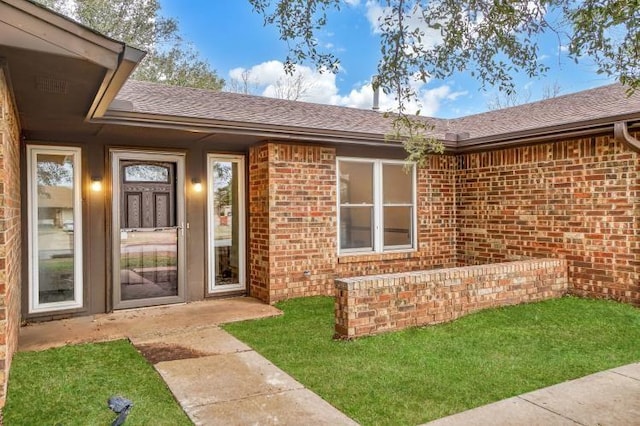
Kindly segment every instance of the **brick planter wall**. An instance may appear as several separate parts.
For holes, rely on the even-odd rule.
[[[567,289],[567,262],[560,259],[537,259],[531,260],[494,264],[392,274],[336,279],[335,329],[337,338],[353,338],[411,327],[451,321],[471,312],[493,307],[537,301],[563,296]]]
[[[0,408],[4,405],[6,390],[6,382],[13,354],[17,349],[21,312],[21,230],[20,207],[20,129],[15,106],[0,63],[0,201],[0,269]]]

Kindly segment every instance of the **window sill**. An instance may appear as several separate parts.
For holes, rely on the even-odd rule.
[[[369,262],[391,260],[419,258],[419,252],[415,249],[408,249],[406,250],[401,250],[388,252],[378,253],[366,252],[368,253],[343,253],[338,256],[338,263],[352,263]]]

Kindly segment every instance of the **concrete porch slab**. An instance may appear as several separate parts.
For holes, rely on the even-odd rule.
[[[20,328],[19,351],[40,350],[72,344],[113,340],[124,338],[149,337],[165,335],[183,331],[210,327],[225,323],[280,315],[281,311],[276,308],[249,297],[238,297],[226,299],[211,300],[174,305],[118,311],[111,313],[30,324]]]

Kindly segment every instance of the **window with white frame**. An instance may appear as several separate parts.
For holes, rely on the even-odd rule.
[[[28,191],[29,279],[29,312],[33,313],[69,309],[82,307],[83,301],[82,263],[81,166],[81,148],[42,146],[27,146]]]
[[[338,158],[338,201],[339,253],[383,252],[414,249],[416,244],[415,173],[415,165],[401,161],[351,158]]]

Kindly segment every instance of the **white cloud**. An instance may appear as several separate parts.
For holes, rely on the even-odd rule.
[[[380,21],[381,17],[385,14],[385,9],[381,6],[377,0],[367,0],[366,5],[366,16],[369,22],[374,33],[379,34],[380,32]]]
[[[359,5],[360,4],[360,0],[343,0],[344,2],[350,6],[354,7]]]
[[[241,83],[243,74],[250,76],[249,84],[253,89],[252,93],[270,97],[283,98],[282,94],[296,84],[296,80],[300,75],[303,91],[296,100],[365,109],[371,109],[373,102],[373,90],[370,81],[360,83],[347,94],[340,94],[336,82],[336,75],[331,73],[322,73],[305,66],[297,66],[294,76],[289,76],[285,73],[282,62],[272,60],[247,68],[236,68],[229,72],[230,79]],[[436,116],[443,102],[454,101],[468,92],[454,91],[447,83],[437,87],[429,87],[427,83],[417,82],[412,86],[418,95],[418,100],[406,105],[406,113],[414,113],[419,110],[423,116]],[[394,96],[380,92],[379,105],[381,111],[392,111],[397,110],[397,101]]]
[[[296,98],[297,100],[331,104],[333,97],[337,95],[338,89],[335,81],[336,75],[327,71],[322,73],[307,66],[296,66],[294,75],[285,74],[283,63],[276,60],[272,60],[255,65],[248,69],[242,68],[232,69],[229,73],[231,80],[236,83],[242,83],[243,73],[249,76],[249,85],[252,93],[270,97],[287,98]],[[289,96],[286,95],[285,91],[290,91]],[[299,96],[292,93],[297,91]],[[295,89],[297,84],[300,89]]]
[[[428,27],[422,18],[422,14],[420,9],[417,7],[404,18],[408,28],[408,34],[416,29],[420,29],[424,34],[421,38],[420,47],[428,49],[433,47],[442,41],[442,37],[439,31]],[[391,8],[381,6],[378,0],[367,0],[366,5],[366,16],[371,26],[373,34],[380,34],[381,30],[380,26],[385,16],[388,16],[391,12]]]

